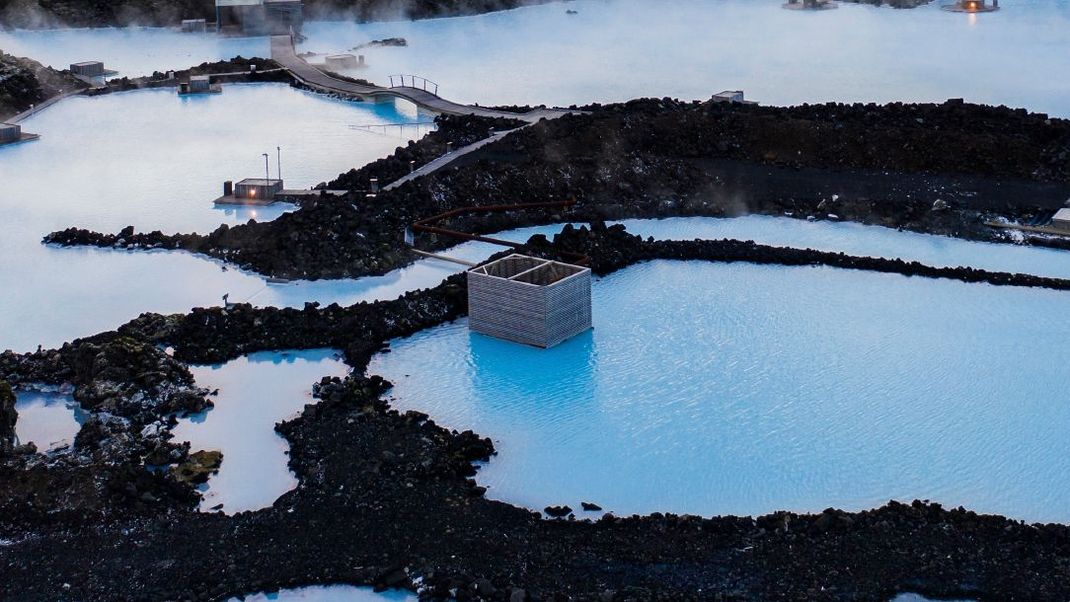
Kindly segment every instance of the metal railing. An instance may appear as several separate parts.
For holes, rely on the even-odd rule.
[[[424,90],[438,96],[438,91],[439,85],[436,83],[423,77],[407,74],[389,75],[391,88],[410,87]]]

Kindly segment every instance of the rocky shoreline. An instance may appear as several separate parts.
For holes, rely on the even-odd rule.
[[[86,84],[78,80],[67,72],[56,71],[31,59],[9,55],[0,51],[0,121],[8,119],[61,94],[85,88]]]
[[[112,235],[73,228],[48,235],[44,242],[67,246],[86,245],[134,249],[183,249],[217,258],[266,275],[285,278],[343,278],[383,274],[410,262],[400,233],[415,220],[459,207],[575,199],[572,209],[465,217],[451,222],[458,229],[480,233],[564,221],[687,216],[728,217],[749,214],[781,215],[804,219],[835,219],[990,242],[1016,242],[1070,248],[1070,241],[1056,237],[1026,236],[1015,238],[984,223],[991,219],[1030,220],[1061,207],[1070,197],[1070,122],[1020,110],[973,105],[953,100],[940,105],[816,105],[782,108],[646,99],[618,105],[584,107],[589,113],[542,121],[464,157],[440,171],[374,197],[365,195],[373,177],[384,184],[408,170],[409,160],[429,160],[442,154],[446,141],[468,142],[506,125],[469,117],[440,117],[441,131],[323,186],[351,190],[347,198],[322,199],[268,223],[224,226],[209,234],[136,233],[131,229]],[[431,249],[446,247],[451,241],[428,237],[418,242]]]
[[[341,349],[355,373],[344,379],[325,379],[313,388],[318,402],[276,429],[291,443],[291,467],[302,483],[268,509],[229,516],[194,512],[194,490],[180,480],[138,467],[143,462],[179,464],[185,449],[166,459],[125,431],[79,436],[69,462],[53,458],[29,468],[7,459],[0,470],[0,539],[16,542],[0,548],[5,590],[25,599],[154,599],[205,600],[309,584],[348,583],[415,589],[426,599],[524,601],[547,600],[885,600],[900,591],[991,599],[1063,600],[1070,595],[1070,526],[1034,525],[921,502],[853,513],[830,509],[814,516],[785,512],[764,516],[703,518],[668,514],[623,518],[593,512],[551,521],[537,513],[486,499],[473,462],[491,460],[494,444],[470,432],[447,431],[421,413],[392,411],[383,398],[390,384],[364,371],[371,356],[388,341],[460,317],[466,312],[463,274],[434,287],[391,301],[298,309],[208,308],[177,316],[143,315],[113,332],[68,344],[58,351],[0,355],[0,378],[13,382],[70,382],[84,407],[118,414],[139,425],[167,419],[176,408],[176,397],[205,400],[179,362],[222,362],[254,351],[330,347]],[[650,259],[757,262],[799,266],[820,265],[999,284],[1070,288],[1070,282],[757,245],[742,241],[651,241],[596,222],[591,228],[567,228],[552,241],[538,235],[521,251],[551,257],[576,251],[588,255],[601,275]],[[100,449],[127,450],[127,462],[108,461]]]
[[[26,29],[68,27],[153,26],[176,26],[184,19],[205,19],[211,22],[215,19],[214,3],[210,0],[122,0],[118,1],[98,0],[13,0],[0,5],[0,27]],[[412,0],[400,3],[395,0],[304,0],[306,18],[320,20],[353,20],[364,22],[405,19],[410,20],[471,15],[510,9],[549,0]]]

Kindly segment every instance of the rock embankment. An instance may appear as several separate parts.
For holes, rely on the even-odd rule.
[[[18,415],[15,406],[16,398],[10,386],[6,381],[0,380],[0,458],[2,458],[14,448],[15,438],[15,427]]]
[[[176,87],[178,83],[188,81],[191,76],[212,75],[212,83],[253,83],[276,82],[293,83],[292,77],[286,72],[278,71],[279,65],[270,59],[258,58],[246,58],[239,56],[228,60],[210,63],[206,62],[191,68],[172,72],[173,78],[167,73],[157,71],[150,75],[136,78],[123,77],[109,79],[104,86],[86,90],[85,95],[92,96],[141,89]]]
[[[30,59],[12,56],[0,51],[0,121],[26,111],[33,105],[39,105],[50,98],[72,90],[83,89],[86,85],[67,73],[54,70]]]
[[[201,253],[268,275],[289,278],[338,278],[381,274],[411,262],[401,232],[414,221],[459,207],[576,199],[569,211],[533,211],[458,218],[450,226],[475,233],[553,222],[676,216],[736,216],[750,213],[845,220],[993,242],[1006,241],[1005,232],[984,225],[988,218],[1028,219],[1061,206],[1070,195],[1070,122],[1017,110],[951,101],[938,105],[814,105],[786,108],[745,106],[646,99],[618,105],[586,107],[591,112],[545,121],[517,132],[464,157],[440,171],[373,198],[364,193],[372,176],[383,182],[408,168],[409,158],[441,155],[445,142],[487,135],[488,123],[470,118],[443,118],[438,133],[397,152],[392,157],[348,173],[330,184],[354,191],[346,198],[325,198],[270,222],[220,228],[207,235],[122,232],[114,235],[72,229],[47,236],[46,243],[131,248],[179,248]],[[418,244],[435,250],[456,242],[446,239],[422,236]],[[1043,244],[1066,245],[1064,241],[1045,240]]]

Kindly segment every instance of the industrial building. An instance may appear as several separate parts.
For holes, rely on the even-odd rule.
[[[84,62],[75,63],[70,65],[70,71],[75,75],[79,75],[85,77],[102,77],[106,74],[103,62],[99,61],[86,61]]]
[[[488,264],[472,268],[468,273],[469,327],[472,331],[502,339],[543,348],[550,348],[592,328],[591,270],[584,267],[517,254],[513,254]]]
[[[16,124],[0,123],[0,144],[6,144],[21,141],[22,135],[21,128],[22,127]]]
[[[254,36],[274,34],[283,34],[300,31],[303,25],[303,2],[299,0],[216,0],[216,20],[218,30],[223,33]]]

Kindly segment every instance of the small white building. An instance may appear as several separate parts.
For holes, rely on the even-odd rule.
[[[740,90],[736,90],[732,91],[723,91],[713,96],[712,99],[716,102],[739,103],[744,103],[745,101],[744,91]]]
[[[274,202],[277,194],[283,190],[283,181],[279,179],[248,178],[241,181],[236,184],[234,188],[234,197],[240,201],[246,201],[268,203]]]
[[[1070,234],[1070,206],[1059,210],[1055,215],[1051,222],[1050,227],[1054,229],[1064,231]]]
[[[550,348],[592,328],[591,273],[590,268],[516,254],[473,268],[468,273],[469,326],[472,331],[497,338],[542,348]]]

